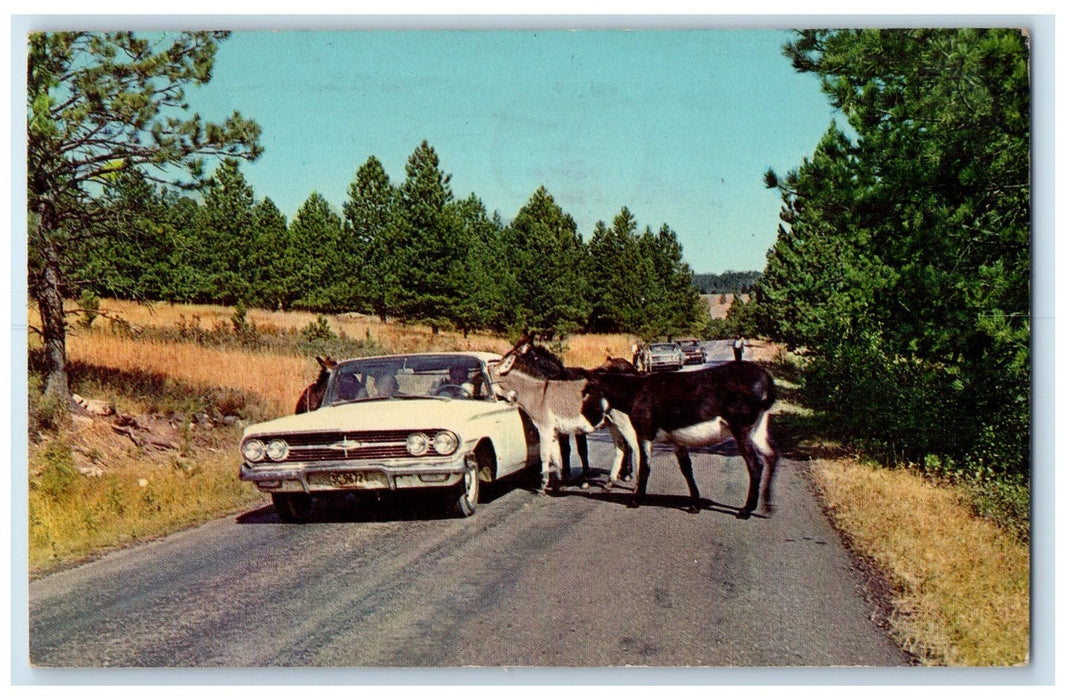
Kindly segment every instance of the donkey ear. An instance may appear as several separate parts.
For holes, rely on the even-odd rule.
[[[335,367],[338,362],[328,355],[324,357],[320,356],[316,356],[316,360],[324,370],[328,371],[332,371]]]

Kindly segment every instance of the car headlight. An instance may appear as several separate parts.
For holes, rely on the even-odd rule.
[[[266,456],[275,461],[282,461],[288,456],[289,450],[288,444],[283,439],[274,439],[266,447]]]
[[[266,447],[262,441],[257,439],[252,439],[245,442],[241,448],[242,453],[245,459],[250,462],[257,462],[261,461],[266,453]]]
[[[458,449],[459,441],[456,435],[449,431],[440,431],[433,437],[433,449],[440,455],[449,455],[453,453]]]
[[[413,456],[423,456],[428,450],[430,442],[428,437],[422,433],[413,433],[408,436],[406,440],[406,448],[409,454]]]

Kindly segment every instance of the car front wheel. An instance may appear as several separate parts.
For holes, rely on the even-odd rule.
[[[280,520],[286,523],[304,523],[310,520],[312,508],[312,498],[309,494],[301,493],[272,493],[272,499],[275,510]]]
[[[452,513],[459,517],[468,517],[474,514],[477,506],[480,488],[480,482],[477,469],[468,469],[464,474],[457,490],[453,495],[451,506]]]

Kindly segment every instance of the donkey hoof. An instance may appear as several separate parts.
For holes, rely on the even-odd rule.
[[[737,519],[745,520],[750,518],[752,511],[747,509],[743,509],[737,512]]]
[[[700,510],[699,506],[696,504],[690,504],[686,509],[687,512],[693,514],[698,514]]]
[[[635,509],[640,507],[640,503],[639,500],[633,499],[628,502],[627,505],[628,508]]]

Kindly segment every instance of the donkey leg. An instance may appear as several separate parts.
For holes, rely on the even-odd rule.
[[[677,458],[681,472],[685,479],[688,485],[690,493],[690,504],[687,510],[692,513],[699,513],[700,498],[697,486],[693,475],[691,458],[687,448],[680,446],[675,446],[675,454]]]
[[[618,428],[613,421],[607,423],[607,427],[611,435],[615,451],[611,469],[603,486],[608,491],[618,477],[624,458],[624,442]]]
[[[608,488],[614,482],[623,478],[627,478],[632,471],[633,465],[638,458],[640,448],[636,433],[631,421],[626,414],[615,411],[611,415],[611,421],[608,425],[615,445],[615,458],[607,484]]]
[[[575,433],[575,439],[576,447],[582,466],[582,481],[581,488],[585,489],[589,487],[590,472],[587,435],[584,433]]]
[[[745,504],[738,513],[737,517],[743,519],[748,518],[758,505],[760,485],[762,479],[763,463],[752,442],[750,433],[744,432],[738,441],[741,453],[745,461],[749,476],[749,488]]]
[[[539,450],[541,462],[541,482],[537,493],[542,494],[546,492],[549,481],[552,465],[553,453],[557,453],[559,449],[558,444],[558,438],[554,430],[540,430],[540,439]]]
[[[547,487],[550,482],[553,491],[557,491],[562,482],[561,461],[561,444],[562,440],[569,440],[569,435],[558,435],[553,432],[553,438],[549,463],[549,471],[555,473],[555,478],[553,484],[549,481],[550,473],[543,476],[544,486]]]
[[[772,484],[778,456],[768,431],[769,412],[765,411],[760,417],[751,433],[751,439],[757,458],[761,460],[764,469],[762,481],[762,486],[760,495],[764,511],[768,514],[773,513],[772,491]]]
[[[569,480],[570,470],[570,460],[571,448],[569,435],[556,433],[559,442],[560,456],[560,463],[561,478],[565,480]],[[580,444],[579,446],[579,454],[580,452]]]
[[[630,502],[629,506],[633,508],[639,507],[646,493],[647,482],[650,474],[650,456],[652,440],[642,440],[640,444],[637,481],[633,496]]]

